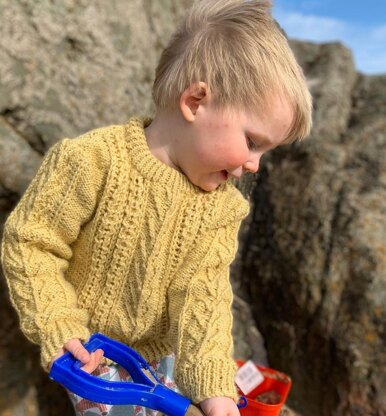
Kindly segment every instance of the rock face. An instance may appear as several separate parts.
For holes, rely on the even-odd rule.
[[[312,137],[302,143],[279,149],[265,159],[253,197],[254,211],[241,259],[244,278],[249,283],[254,316],[264,336],[271,365],[292,375],[294,384],[290,402],[304,414],[317,416],[346,415],[386,415],[386,276],[386,98],[386,76],[366,77],[356,74],[349,52],[340,45],[313,45],[293,42],[293,47],[307,74],[315,100],[315,125]]]
[[[159,54],[189,0],[113,0],[109,1],[69,0],[53,1],[1,0],[0,5],[0,234],[6,216],[24,191],[40,164],[45,151],[62,137],[73,137],[93,128],[114,123],[122,123],[132,114],[147,114],[152,111],[151,88],[155,64]],[[49,380],[39,368],[37,349],[26,341],[18,329],[17,317],[10,305],[2,276],[0,282],[0,400],[0,415],[57,416],[73,415],[73,411],[64,391]]]
[[[233,269],[234,285],[237,296],[234,307],[237,357],[266,362],[262,340],[254,324],[255,319],[264,336],[270,365],[291,375],[294,381],[290,402],[304,415],[323,416],[329,415],[386,416],[385,335],[386,302],[385,253],[386,222],[385,209],[385,149],[386,77],[366,77],[356,74],[349,51],[338,44],[319,45],[293,42],[293,47],[307,75],[315,100],[315,125],[312,138],[300,144],[278,150],[265,159],[259,177],[251,179],[251,215],[242,229],[239,255]],[[75,0],[50,1],[4,0],[0,2],[0,231],[5,218],[26,188],[48,147],[63,137],[72,137],[99,126],[124,122],[131,113],[144,114],[152,111],[150,91],[156,57],[190,0]],[[18,329],[17,319],[9,303],[4,282],[0,278],[0,415],[56,416],[73,414],[64,391],[49,380],[39,368],[37,348],[27,342]]]

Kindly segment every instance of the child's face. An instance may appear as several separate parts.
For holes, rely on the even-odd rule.
[[[278,97],[273,96],[265,110],[258,114],[247,111],[233,110],[218,110],[211,104],[210,100],[197,107],[194,111],[194,116],[187,124],[182,142],[183,146],[177,154],[177,166],[189,179],[195,185],[206,191],[213,191],[230,177],[239,178],[246,172],[257,172],[262,155],[281,144],[286,138],[292,123],[293,115],[292,109],[288,103]]]

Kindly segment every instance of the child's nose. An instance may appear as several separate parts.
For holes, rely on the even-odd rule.
[[[261,156],[260,154],[252,154],[249,158],[244,164],[243,166],[244,170],[249,172],[251,173],[255,173],[257,172],[259,168],[259,164]]]

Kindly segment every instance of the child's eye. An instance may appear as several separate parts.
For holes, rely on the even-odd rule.
[[[248,149],[253,151],[258,149],[259,148],[258,144],[251,139],[247,136],[247,143]]]

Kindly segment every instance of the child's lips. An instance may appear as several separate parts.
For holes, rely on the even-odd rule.
[[[228,175],[229,175],[227,171],[226,170],[222,170],[221,173],[225,181],[226,180],[228,179]]]
[[[227,177],[228,178],[232,178],[237,180],[240,179],[241,175],[237,175],[229,173],[229,172],[224,170],[223,172],[225,172]]]

